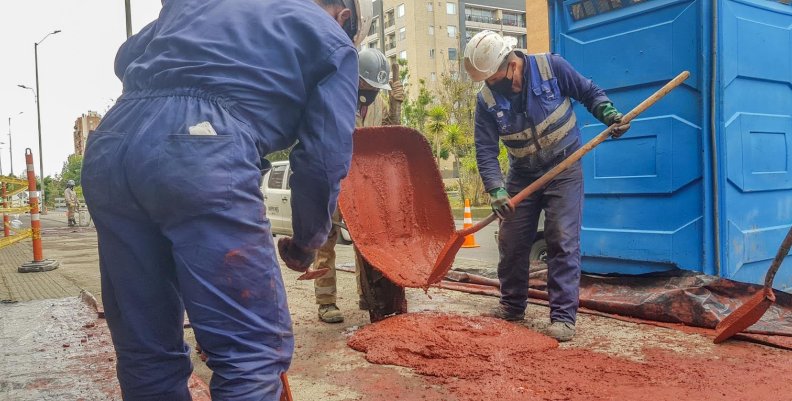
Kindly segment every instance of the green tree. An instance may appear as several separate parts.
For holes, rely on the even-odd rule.
[[[74,180],[77,186],[81,186],[81,173],[83,162],[83,155],[71,154],[67,159],[63,166],[60,176],[60,180],[63,181],[63,186],[65,189],[65,183],[69,180]]]
[[[441,153],[441,140],[446,131],[446,129],[448,122],[448,114],[445,108],[440,105],[431,107],[428,112],[428,121],[426,127],[426,133],[430,135],[430,139],[433,144],[435,152],[436,160],[439,166]]]
[[[424,131],[429,110],[429,105],[433,103],[434,97],[431,91],[427,88],[424,80],[419,80],[418,95],[415,100],[411,100],[410,96],[406,96],[405,100],[402,106],[402,119],[403,125],[413,128],[423,133]],[[405,92],[409,92],[409,88],[405,88]]]

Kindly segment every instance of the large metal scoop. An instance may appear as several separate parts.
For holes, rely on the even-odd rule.
[[[579,160],[586,154],[609,137],[614,126],[610,126],[552,169],[510,199],[510,203],[514,207],[536,191],[544,186],[559,174]],[[454,259],[464,242],[465,236],[475,233],[497,219],[494,213],[473,226],[454,233],[445,245],[431,271],[427,285],[440,281],[450,269]],[[690,75],[688,71],[684,71],[637,106],[622,118],[622,124],[627,124],[687,79]]]
[[[442,180],[427,140],[417,131],[399,125],[356,129],[353,139],[354,146],[351,167],[347,178],[342,182],[339,203],[343,218],[358,250],[366,260],[392,282],[403,287],[427,287],[430,270],[448,238],[454,233],[455,225]]]
[[[713,343],[720,343],[746,329],[761,319],[761,318],[768,309],[776,300],[772,287],[775,276],[780,266],[788,254],[792,245],[792,227],[791,227],[781,245],[771,265],[766,274],[763,289],[755,294],[747,301],[720,322],[716,328],[716,336]]]

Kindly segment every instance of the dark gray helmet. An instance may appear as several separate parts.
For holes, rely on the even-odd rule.
[[[385,90],[392,90],[389,84],[390,78],[390,66],[386,58],[383,53],[376,49],[371,48],[367,48],[359,51],[359,75],[368,84],[375,88]]]

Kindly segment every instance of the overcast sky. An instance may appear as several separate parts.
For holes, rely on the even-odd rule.
[[[117,49],[126,38],[124,0],[0,0],[0,143],[0,156],[4,175],[9,172],[8,117],[12,117],[12,138],[14,173],[18,175],[24,168],[24,148],[33,148],[38,173],[38,146],[34,97],[32,92],[16,87],[20,83],[35,89],[34,44],[48,33],[60,29],[61,33],[49,37],[39,47],[39,73],[41,97],[42,132],[44,155],[44,167],[46,175],[59,173],[68,155],[73,153],[73,127],[75,119],[89,110],[104,113],[121,91],[121,85],[113,72],[113,62]],[[161,0],[131,0],[133,32],[137,31],[158,16]]]

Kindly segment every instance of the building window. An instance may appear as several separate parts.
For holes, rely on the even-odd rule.
[[[387,29],[395,25],[395,20],[394,11],[395,10],[391,9],[386,12],[384,28]]]
[[[429,25],[428,30],[429,35],[434,35],[434,27],[433,25]]]
[[[406,29],[407,28],[403,27],[399,29],[399,40],[402,41],[406,39]]]
[[[430,1],[428,2],[427,3],[427,11],[429,12],[433,12],[433,3],[434,2]]]
[[[457,49],[455,48],[448,48],[448,59],[451,60],[457,60]]]
[[[405,5],[403,4],[401,4],[397,6],[397,17],[403,17],[405,14]]]
[[[377,41],[373,41],[369,44],[369,48],[375,49],[379,47],[378,44],[378,39]]]
[[[435,49],[433,48],[431,49],[429,49],[429,57],[432,59],[434,59],[435,55]]]
[[[435,72],[431,72],[430,75],[430,81],[434,82],[435,80],[436,82],[436,74]]]
[[[497,22],[494,10],[471,7],[465,6],[465,16],[467,21],[491,24],[496,24]]]
[[[450,15],[455,15],[457,12],[457,7],[456,3],[453,3],[449,2],[447,3],[446,4],[447,14]]]
[[[386,37],[385,44],[385,49],[386,51],[394,49],[396,46],[396,38],[395,33],[391,33]]]
[[[407,58],[407,52],[406,50],[399,52],[399,59],[403,59],[406,60]]]
[[[447,28],[448,37],[455,38],[457,34],[457,30],[456,26],[450,25],[448,25]]]
[[[525,19],[525,15],[506,12],[503,12],[502,24],[505,25],[519,27],[525,27],[526,25]]]
[[[379,28],[379,18],[377,17],[373,17],[371,25],[368,35],[374,35],[378,33]]]

